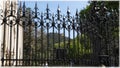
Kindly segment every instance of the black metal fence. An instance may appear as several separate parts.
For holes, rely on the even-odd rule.
[[[5,9],[2,21],[4,22],[0,25],[4,27],[4,29],[2,51],[2,57],[1,62],[2,60],[2,66],[14,66],[12,65],[19,66],[101,66],[101,64],[105,65],[106,66],[118,66],[119,61],[118,60],[119,52],[119,48],[115,49],[115,47],[119,44],[115,42],[119,40],[109,36],[111,35],[110,30],[111,27],[115,27],[115,23],[109,24],[109,21],[114,22],[114,20],[111,19],[113,18],[117,18],[118,14],[114,11],[111,13],[116,13],[116,15],[105,16],[107,17],[103,19],[102,20],[102,16],[98,15],[96,10],[94,10],[96,7],[95,3],[93,6],[93,10],[92,8],[90,13],[86,16],[85,14],[84,18],[80,18],[80,16],[78,10],[76,10],[76,14],[72,17],[70,14],[70,11],[68,7],[67,11],[67,15],[62,15],[59,6],[58,6],[57,10],[57,14],[51,14],[48,6],[47,4],[46,12],[44,13],[39,13],[38,10],[37,3],[35,3],[35,9],[33,12],[30,8],[26,8],[25,3],[24,1],[23,6],[23,8],[20,3],[20,5],[15,16],[14,12],[13,7],[13,5],[11,1],[11,6],[9,11]],[[6,57],[5,50],[5,45],[6,39],[5,39],[6,26],[9,25],[10,29],[10,40],[8,41],[12,42],[12,31],[13,26],[16,26],[17,33],[16,44],[16,57],[12,59],[11,56],[12,56],[11,47],[12,43],[10,43],[10,51],[7,59]],[[22,26],[23,32],[23,58],[19,59],[17,54],[21,54],[17,51],[18,49],[19,39],[18,35],[20,34],[19,29],[20,26]],[[106,36],[103,36],[107,39],[101,38],[101,34],[103,34],[101,33],[106,33]],[[98,25],[105,26],[105,29],[101,27],[95,27],[93,26]],[[99,9],[100,7],[100,11],[103,11],[101,7],[102,5],[98,6]],[[98,29],[100,29],[100,33],[97,32]],[[8,18],[12,17],[13,19],[11,20]],[[118,52],[117,54],[113,55],[113,54],[117,52]],[[15,64],[11,63],[15,61]],[[105,32],[101,31],[106,30]],[[68,35],[68,37],[65,36]],[[91,18],[94,17],[93,19]],[[115,20],[116,23],[117,21]]]

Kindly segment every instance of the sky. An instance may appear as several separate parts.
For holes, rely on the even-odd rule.
[[[40,12],[41,14],[41,12],[45,13],[45,11],[48,3],[48,5],[50,10],[50,13],[54,14],[52,13],[56,14],[57,12],[58,4],[59,6],[61,11],[61,15],[66,15],[67,11],[68,6],[69,7],[71,16],[74,16],[76,12],[76,10],[77,8],[80,13],[80,10],[84,9],[88,4],[89,6],[88,0],[84,1],[36,1],[32,0],[34,1],[25,1],[26,7],[30,7],[32,11],[33,9],[34,11],[35,3],[37,3],[38,8],[38,12]],[[73,34],[71,30],[71,32],[70,35],[71,33],[70,38],[73,38],[73,35],[71,34]],[[65,35],[66,36],[68,37],[68,33],[66,30]],[[52,29],[48,30],[51,32],[52,32]],[[63,33],[62,29],[60,32],[61,33]],[[75,33],[75,37],[77,34],[78,33]],[[23,0],[22,3],[24,2]],[[57,30],[56,31],[57,33]]]
[[[59,5],[59,6],[61,10],[61,14],[66,14],[67,10],[67,7],[69,7],[72,17],[75,13],[77,8],[79,11],[83,9],[88,5],[88,1],[87,0],[85,1],[25,1],[26,7],[31,7],[32,10],[34,10],[35,3],[37,2],[38,8],[40,13],[41,12],[45,12],[47,5],[48,3],[50,10],[51,13],[56,13],[58,5]],[[24,2],[23,0],[22,2]]]

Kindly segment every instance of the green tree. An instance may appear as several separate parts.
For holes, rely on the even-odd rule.
[[[90,1],[89,3],[91,4],[89,5],[84,9],[80,12],[80,19],[82,23],[81,25],[83,29],[81,30],[83,34],[88,34],[86,35],[90,37],[90,41],[92,42],[93,49],[97,55],[101,54],[105,54],[111,56],[109,57],[113,56],[114,58],[117,57],[118,57],[119,53],[118,55],[119,51],[118,53],[119,45],[119,2],[117,1]],[[114,64],[115,65],[119,64],[118,63],[118,61],[114,61],[118,64]],[[115,53],[116,51],[117,49],[117,53]],[[118,60],[117,58],[116,60]],[[102,48],[99,48],[100,47]]]

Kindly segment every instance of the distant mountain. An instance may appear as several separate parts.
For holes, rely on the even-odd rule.
[[[64,42],[64,36],[65,38],[65,41],[67,41],[69,40],[69,37],[65,37],[64,35],[62,34],[54,33],[54,43]],[[49,33],[49,38],[50,44],[53,44],[53,33]],[[70,40],[71,40],[71,39],[70,38]]]

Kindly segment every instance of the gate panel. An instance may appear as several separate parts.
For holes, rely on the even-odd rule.
[[[118,53],[119,49],[115,48],[115,47],[117,40],[116,41],[114,37],[109,37],[113,34],[109,32],[111,31],[111,27],[113,26],[114,30],[116,25],[110,23],[106,20],[110,20],[113,18],[117,18],[113,16],[115,15],[105,16],[107,18],[102,19],[100,14],[97,14],[99,11],[101,15],[103,11],[104,13],[104,10],[100,7],[105,5],[99,5],[100,11],[95,10],[97,2],[93,5],[91,10],[89,14],[83,16],[83,18],[80,18],[80,15],[77,9],[76,12],[75,16],[71,16],[69,8],[67,8],[67,14],[62,16],[61,11],[59,6],[58,6],[56,15],[55,13],[51,14],[48,4],[45,13],[39,12],[38,11],[37,3],[35,3],[35,8],[32,12],[31,8],[27,8],[24,1],[23,5],[22,7],[21,2],[18,9],[15,14],[15,12],[12,2],[11,3],[10,10],[5,9],[4,13],[1,26],[3,27],[3,41],[1,47],[2,45],[2,53],[1,60],[2,66],[99,66],[102,64],[109,66],[113,64],[113,67],[116,62],[118,58],[117,54],[114,55],[116,56],[113,56],[113,52],[114,53]],[[98,25],[101,25],[98,27],[94,27]],[[100,36],[104,34],[105,32],[105,36]],[[106,26],[103,29],[102,26]],[[100,30],[98,33],[98,29]],[[117,16],[117,12],[116,15],[114,16]],[[65,36],[68,35],[68,37]]]

